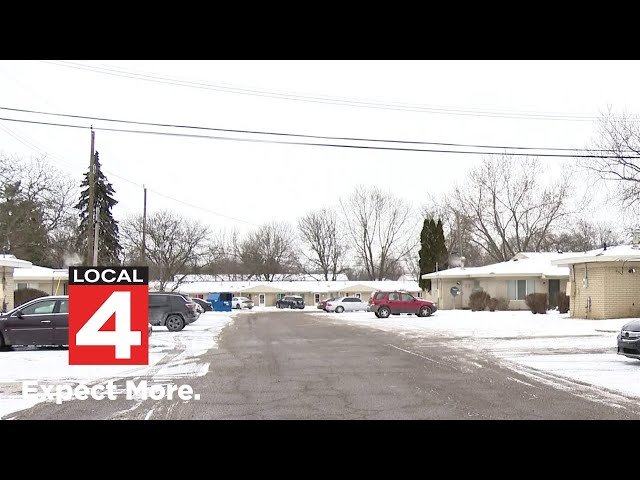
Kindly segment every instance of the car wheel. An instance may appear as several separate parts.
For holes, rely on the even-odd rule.
[[[344,308],[341,306],[337,306],[339,307],[336,307],[335,311],[336,313],[340,313],[344,312]]]
[[[430,308],[428,306],[424,306],[420,308],[419,312],[419,316],[424,317],[428,317],[430,316],[432,312]]]
[[[378,313],[379,318],[388,318],[391,313],[389,307],[384,306],[380,308],[379,308],[377,313]]]
[[[380,318],[380,316],[378,312],[377,311],[375,312],[374,313],[376,317]]]
[[[185,325],[185,323],[181,316],[177,315],[170,315],[166,320],[165,324],[169,331],[175,332],[179,331],[183,329]]]
[[[5,343],[4,338],[1,333],[0,336],[0,351],[7,350],[8,350],[8,347]]]
[[[289,307],[290,309],[294,309],[296,307],[292,304],[290,304]]]
[[[241,308],[240,304],[236,304],[235,308],[237,309],[241,309]]]

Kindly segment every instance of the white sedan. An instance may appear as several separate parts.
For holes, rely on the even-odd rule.
[[[232,308],[235,309],[252,309],[254,305],[254,304],[249,298],[245,297],[233,297],[232,300]]]
[[[369,307],[369,304],[361,299],[356,297],[341,297],[334,300],[327,301],[325,308],[326,312],[332,312],[341,313],[347,311],[368,311]]]

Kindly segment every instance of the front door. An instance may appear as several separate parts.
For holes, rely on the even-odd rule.
[[[549,306],[552,310],[558,306],[557,299],[558,293],[560,289],[560,280],[557,279],[553,280],[548,280],[548,286],[549,290],[548,294],[549,300]]]
[[[265,294],[259,294],[259,306],[265,306]]]

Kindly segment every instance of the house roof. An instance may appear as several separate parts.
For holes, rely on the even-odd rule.
[[[633,245],[620,245],[610,247],[597,249],[579,253],[571,253],[561,258],[555,259],[552,263],[556,265],[570,265],[578,263],[584,263],[626,261],[640,261],[640,248],[634,248]]]
[[[15,280],[21,280],[25,281],[32,280],[68,280],[68,269],[53,269],[45,267],[33,265],[29,264],[29,268],[16,268],[13,275]]]
[[[454,268],[428,274],[422,275],[422,279],[451,278],[471,278],[494,277],[536,277],[540,276],[553,277],[569,277],[569,268],[552,263],[554,260],[562,258],[573,253],[541,252],[520,252],[511,259],[507,261],[479,267]]]
[[[0,257],[0,266],[4,267],[21,268],[31,267],[32,266],[31,262],[25,261],[26,260],[17,259],[14,255],[8,254],[2,254]]]
[[[417,292],[421,291],[417,282],[387,281],[276,281],[272,282],[260,281],[253,281],[233,282],[220,281],[216,282],[182,282],[176,290],[190,294],[215,292],[250,293],[335,293],[339,292],[352,293],[363,293],[381,290],[405,290],[411,292]],[[158,288],[156,282],[150,282],[150,289]],[[171,283],[166,286],[169,291],[174,287]]]

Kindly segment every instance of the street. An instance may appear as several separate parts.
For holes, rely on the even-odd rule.
[[[588,387],[557,385],[507,368],[491,355],[460,347],[460,342],[436,334],[418,338],[345,324],[328,315],[291,311],[277,312],[241,312],[220,334],[218,347],[203,354],[199,360],[210,365],[205,376],[182,378],[179,383],[188,383],[200,396],[200,400],[94,400],[65,402],[61,405],[43,403],[10,416],[20,419],[404,419],[640,419],[640,407],[624,398],[618,403]],[[161,379],[148,377],[149,382],[163,383]]]

